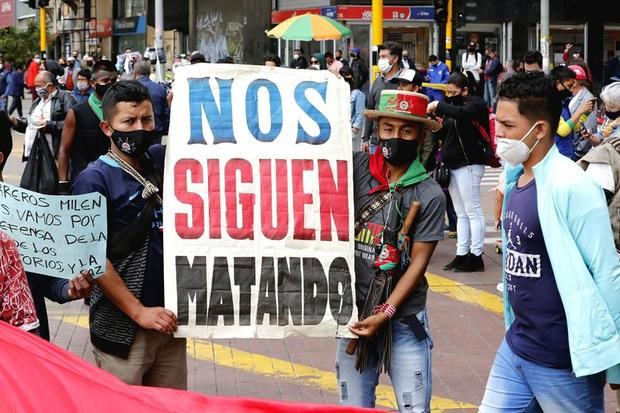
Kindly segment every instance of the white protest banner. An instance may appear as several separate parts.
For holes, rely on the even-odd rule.
[[[165,303],[178,317],[178,336],[223,338],[246,337],[279,338],[293,334],[320,337],[351,336],[346,326],[357,319],[355,297],[353,216],[352,149],[348,85],[329,72],[235,65],[201,64],[180,68],[176,73],[165,172],[164,233]]]
[[[91,272],[95,277],[104,273],[106,258],[107,226],[107,217],[106,200],[98,193],[73,196],[64,196],[44,195],[0,182],[0,229],[14,238],[17,244],[22,262],[26,271],[34,273],[69,279],[79,275],[82,270]]]

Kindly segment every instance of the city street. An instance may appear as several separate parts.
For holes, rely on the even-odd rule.
[[[431,331],[434,344],[433,357],[433,412],[475,412],[483,394],[486,381],[496,350],[504,334],[501,297],[496,288],[501,272],[501,256],[495,253],[495,243],[500,234],[493,228],[493,192],[500,171],[487,168],[483,184],[483,201],[486,218],[485,260],[486,271],[474,274],[445,272],[441,269],[455,254],[455,240],[447,238],[439,244],[429,267],[427,276],[431,287],[428,304]],[[338,403],[338,386],[334,369],[336,340],[294,337],[283,340],[188,340],[189,390],[215,396],[234,396],[323,403]],[[93,363],[93,355],[88,333],[88,309],[81,300],[65,305],[48,303],[52,342]],[[23,166],[21,162],[23,135],[14,132],[14,149],[3,173],[7,183],[18,184]],[[382,376],[377,393],[377,408],[392,410],[396,408],[395,399],[387,376]],[[615,412],[615,394],[608,389],[606,393],[606,412]],[[30,103],[27,99],[25,113]]]

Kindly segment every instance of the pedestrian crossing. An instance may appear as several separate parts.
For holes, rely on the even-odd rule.
[[[482,187],[486,187],[489,189],[494,189],[497,185],[499,181],[499,177],[503,171],[503,168],[494,168],[487,166],[485,168],[485,173],[482,179],[481,184]]]

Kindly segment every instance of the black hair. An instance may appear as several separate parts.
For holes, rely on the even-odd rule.
[[[135,102],[140,103],[144,101],[152,102],[148,89],[138,81],[132,80],[120,81],[112,84],[106,92],[102,100],[103,118],[108,121],[115,115],[117,104],[121,102]]]
[[[99,60],[93,65],[92,69],[92,73],[93,75],[100,71],[117,72],[116,66],[115,65],[112,61],[108,60]]]
[[[507,100],[517,103],[517,107],[520,114],[532,121],[543,119],[548,122],[550,126],[550,130],[553,135],[557,129],[562,111],[562,105],[561,96],[556,87],[554,79],[541,72],[536,72],[526,73],[524,72],[515,74],[503,81],[499,88],[498,93],[499,100]]]
[[[430,55],[429,58],[429,62],[432,62],[438,60],[438,57],[435,55]]]
[[[390,54],[393,56],[397,56],[399,61],[400,60],[402,59],[402,46],[400,43],[392,41],[385,41],[379,48],[379,50],[383,50],[385,49],[389,50]]]
[[[328,51],[324,53],[324,58],[328,58],[329,57],[334,58],[334,54],[332,52]]]
[[[470,88],[470,84],[469,80],[467,76],[461,72],[455,72],[451,74],[447,80],[446,84],[452,84],[456,86],[461,89],[464,89],[465,87]]]
[[[223,58],[222,58],[216,61],[216,63],[221,64],[219,63],[229,64],[233,64],[235,63],[232,57],[228,56]]]
[[[550,75],[554,81],[558,81],[562,83],[568,80],[572,79],[576,79],[576,73],[567,67],[565,66],[556,66],[551,70]]]
[[[281,65],[281,61],[280,57],[273,53],[269,53],[264,56],[263,60],[264,64],[266,62],[271,62],[275,63],[277,67],[280,67]]]
[[[543,58],[542,54],[538,51],[529,51],[524,55],[523,60],[525,64],[538,64],[542,69],[543,65]]]
[[[77,74],[78,78],[80,76],[84,77],[88,80],[90,81],[92,76],[92,73],[90,69],[81,69]]]
[[[301,48],[296,48],[292,51],[298,51],[302,54],[304,54],[304,52],[303,48],[299,47]]]

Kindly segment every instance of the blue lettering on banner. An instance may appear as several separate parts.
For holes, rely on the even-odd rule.
[[[315,121],[319,128],[319,134],[315,136],[310,135],[302,126],[298,121],[298,126],[297,143],[307,143],[315,145],[323,144],[327,142],[331,134],[331,126],[326,116],[313,105],[306,96],[306,90],[316,90],[324,100],[326,100],[327,82],[321,82],[305,81],[298,84],[295,90],[294,95],[295,99],[299,106],[311,119]]]
[[[216,78],[219,88],[219,109],[215,99],[209,81],[210,77],[188,79],[189,87],[190,121],[190,137],[189,144],[206,144],[203,133],[202,122],[202,114],[204,110],[209,126],[213,134],[214,140],[214,144],[223,143],[236,143],[233,130],[231,88],[233,80]]]
[[[258,79],[250,83],[246,95],[246,118],[249,131],[258,141],[265,142],[271,142],[275,140],[281,132],[283,123],[282,104],[281,96],[278,88],[275,83],[265,79]],[[270,124],[270,128],[267,133],[263,133],[260,129],[259,124],[258,103],[258,93],[261,88],[265,88],[268,92],[269,96]]]

